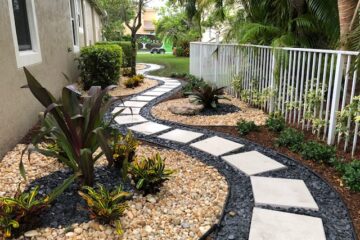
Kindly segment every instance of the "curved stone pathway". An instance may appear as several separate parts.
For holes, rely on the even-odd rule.
[[[191,155],[195,155],[204,161],[214,166],[221,172],[225,174],[230,184],[230,192],[221,222],[216,230],[216,239],[280,240],[297,240],[356,239],[353,228],[345,206],[335,191],[320,178],[308,169],[296,162],[270,150],[267,150],[245,140],[233,138],[223,134],[188,126],[154,119],[151,115],[150,110],[154,103],[171,94],[181,86],[181,82],[170,78],[158,77],[147,75],[145,73],[161,68],[157,65],[149,64],[147,69],[139,71],[148,78],[163,82],[163,84],[146,91],[128,99],[114,108],[112,114],[126,107],[120,115],[115,118],[115,126],[123,131],[130,129],[141,139],[186,152]]]

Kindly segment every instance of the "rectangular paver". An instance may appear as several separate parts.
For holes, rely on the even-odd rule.
[[[243,172],[247,175],[253,175],[262,173],[270,171],[273,171],[286,168],[287,167],[274,160],[256,151],[249,151],[251,152],[247,152],[230,155],[222,157],[223,159],[236,168]]]
[[[151,90],[154,92],[167,92],[171,91],[171,89],[158,87],[159,88],[155,88]]]
[[[130,129],[134,131],[142,133],[146,135],[149,135],[164,131],[165,130],[169,129],[171,127],[164,125],[153,122],[147,122],[142,124],[136,125],[135,125],[129,128]]]
[[[115,120],[119,125],[130,124],[145,122],[148,120],[139,115],[121,115],[116,117]]]
[[[202,136],[204,134],[195,132],[185,130],[177,129],[171,131],[158,136],[160,138],[178,142],[183,143],[188,143]]]
[[[125,101],[124,103],[120,105],[128,107],[138,107],[140,108],[146,105],[148,102],[132,101]]]
[[[216,136],[214,136],[198,142],[196,142],[190,145],[190,146],[198,149],[213,155],[215,156],[219,156],[224,154],[238,149],[242,147],[243,147],[243,145],[223,138]]]
[[[255,205],[258,206],[269,205],[277,207],[290,208],[301,208],[313,210],[318,210],[319,208],[303,180],[293,179],[278,178],[264,177],[252,176],[250,177],[254,196]]]
[[[136,96],[130,99],[132,101],[147,101],[147,102],[152,100],[156,98],[156,96],[148,96],[138,95],[140,96]]]
[[[150,90],[150,91],[145,92],[141,95],[148,96],[159,96],[164,94],[167,92],[158,92]]]
[[[326,238],[322,220],[319,218],[296,214],[288,213],[277,211],[258,208],[254,208],[252,218],[249,237],[249,240],[326,240]]]
[[[126,107],[124,111],[121,113],[119,114],[122,115],[137,114],[139,114],[141,108],[130,107]],[[114,114],[123,109],[125,108],[123,107],[117,107],[111,112]]]

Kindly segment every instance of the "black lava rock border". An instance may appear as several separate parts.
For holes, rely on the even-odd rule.
[[[151,101],[144,107],[140,110],[140,115],[151,121],[166,125],[175,128],[203,133],[204,135],[200,138],[193,141],[195,142],[215,135],[244,145],[244,147],[230,154],[255,150],[287,166],[284,170],[273,171],[256,175],[261,176],[294,179],[303,179],[319,207],[319,211],[315,211],[296,208],[285,209],[269,206],[264,206],[263,208],[317,217],[322,219],[327,239],[332,240],[353,240],[357,239],[351,219],[348,210],[341,197],[331,185],[310,169],[299,162],[286,156],[242,138],[236,138],[223,133],[208,130],[201,128],[155,118],[151,113],[153,106],[165,100],[177,92],[182,88],[178,87],[171,91]],[[186,145],[158,138],[156,136],[164,133],[164,131],[158,134],[146,135],[134,132],[135,136],[140,139],[163,147],[181,151],[190,156],[198,159],[208,165],[215,167],[221,174],[225,176],[229,186],[229,193],[224,207],[222,216],[218,224],[214,225],[201,239],[203,239],[210,234],[216,239],[222,240],[235,239],[248,239],[254,202],[250,178],[238,170],[228,164],[219,157],[216,157],[198,150],[189,146],[190,143]],[[125,134],[128,126],[137,124],[119,125],[115,123],[110,125]],[[111,112],[115,106],[113,106],[104,118],[107,120],[111,119]],[[164,82],[156,78],[156,77],[147,75],[146,77],[158,81],[160,85]],[[142,92],[124,99],[125,101],[134,96],[141,95]],[[230,215],[229,212],[236,213]]]

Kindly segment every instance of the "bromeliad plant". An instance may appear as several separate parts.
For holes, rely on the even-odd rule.
[[[87,95],[83,96],[77,91],[74,85],[70,85],[63,88],[61,100],[57,101],[53,95],[40,84],[28,70],[24,68],[28,84],[27,86],[40,103],[46,108],[42,120],[42,127],[39,133],[34,139],[32,144],[28,146],[29,154],[29,160],[31,152],[36,151],[48,156],[57,158],[76,173],[80,173],[84,184],[89,186],[93,185],[94,179],[94,163],[105,153],[110,165],[113,164],[112,157],[112,153],[107,141],[104,136],[104,130],[107,126],[102,123],[104,115],[112,104],[120,99],[112,98],[104,101],[108,91],[116,86],[109,86],[102,90],[101,87],[94,86],[90,88]],[[55,141],[58,147],[64,154],[59,154],[59,152],[51,149],[42,148],[40,142],[46,135]],[[23,177],[26,178],[23,163],[21,157],[20,167],[20,171]],[[122,111],[120,111],[106,124],[109,125],[113,120]],[[100,146],[102,150],[95,156],[93,155]]]
[[[13,231],[20,228],[21,224],[30,222],[34,216],[38,216],[44,209],[48,208],[53,201],[72,183],[77,176],[73,175],[62,184],[56,188],[48,195],[44,197],[39,196],[39,186],[34,187],[31,191],[27,192],[21,192],[19,186],[17,191],[13,197],[0,197],[0,238],[2,233],[4,238],[8,238],[12,236]]]
[[[165,158],[162,158],[158,153],[153,156],[148,158],[144,157],[140,159],[136,159],[131,165],[129,171],[131,175],[134,182],[135,182],[137,190],[143,190],[145,195],[149,193],[153,193],[157,192],[164,182],[169,179],[170,175],[174,173],[174,171],[170,169],[165,169]]]
[[[102,223],[110,224],[115,226],[117,232],[120,236],[123,233],[119,217],[120,218],[123,214],[123,213],[128,207],[126,200],[130,199],[131,194],[127,192],[123,191],[122,186],[118,187],[110,193],[102,184],[97,184],[98,189],[97,190],[91,187],[85,186],[83,187],[83,191],[78,192],[81,197],[86,201],[87,205],[87,209],[90,213],[90,217]]]
[[[225,87],[223,87],[217,88],[217,87],[213,85],[206,84],[194,90],[191,92],[186,92],[185,95],[189,96],[190,100],[192,103],[201,104],[206,108],[211,108],[216,109],[218,105],[218,101],[221,99],[230,100],[230,99],[224,96],[224,91]]]

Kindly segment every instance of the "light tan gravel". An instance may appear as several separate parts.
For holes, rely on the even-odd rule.
[[[227,96],[232,101],[220,100],[220,102],[225,103],[232,104],[236,106],[242,110],[234,113],[223,114],[219,115],[205,116],[200,115],[190,116],[179,115],[171,113],[168,109],[171,106],[188,104],[189,102],[188,98],[180,98],[162,102],[152,108],[151,113],[157,118],[190,125],[202,125],[225,126],[235,126],[239,119],[244,119],[248,121],[254,121],[258,125],[264,125],[268,115],[261,110],[252,107],[238,99],[233,97]]]
[[[121,77],[121,79],[119,82],[118,87],[108,93],[113,96],[126,96],[139,93],[155,86],[158,85],[158,82],[154,80],[152,80],[145,78],[143,83],[141,85],[134,88],[126,88],[126,86],[122,83],[129,77]]]
[[[124,231],[121,237],[115,234],[113,227],[101,225],[93,221],[79,224],[74,224],[70,227],[34,229],[24,234],[31,239],[146,239],[162,240],[179,239],[197,239],[207,231],[219,219],[228,191],[228,187],[224,177],[214,168],[206,165],[197,160],[177,151],[161,149],[153,147],[140,145],[136,154],[149,156],[158,152],[166,159],[167,167],[177,171],[170,180],[166,182],[158,194],[145,197],[135,194],[133,200],[129,201],[129,208],[121,219]],[[15,190],[20,179],[18,172],[18,160],[24,145],[19,144],[5,156],[0,165],[0,175],[1,195],[12,195]],[[35,179],[62,168],[60,164],[54,159],[46,157],[40,154],[34,154],[30,165],[25,161],[29,179]],[[104,157],[96,165],[106,164]]]

